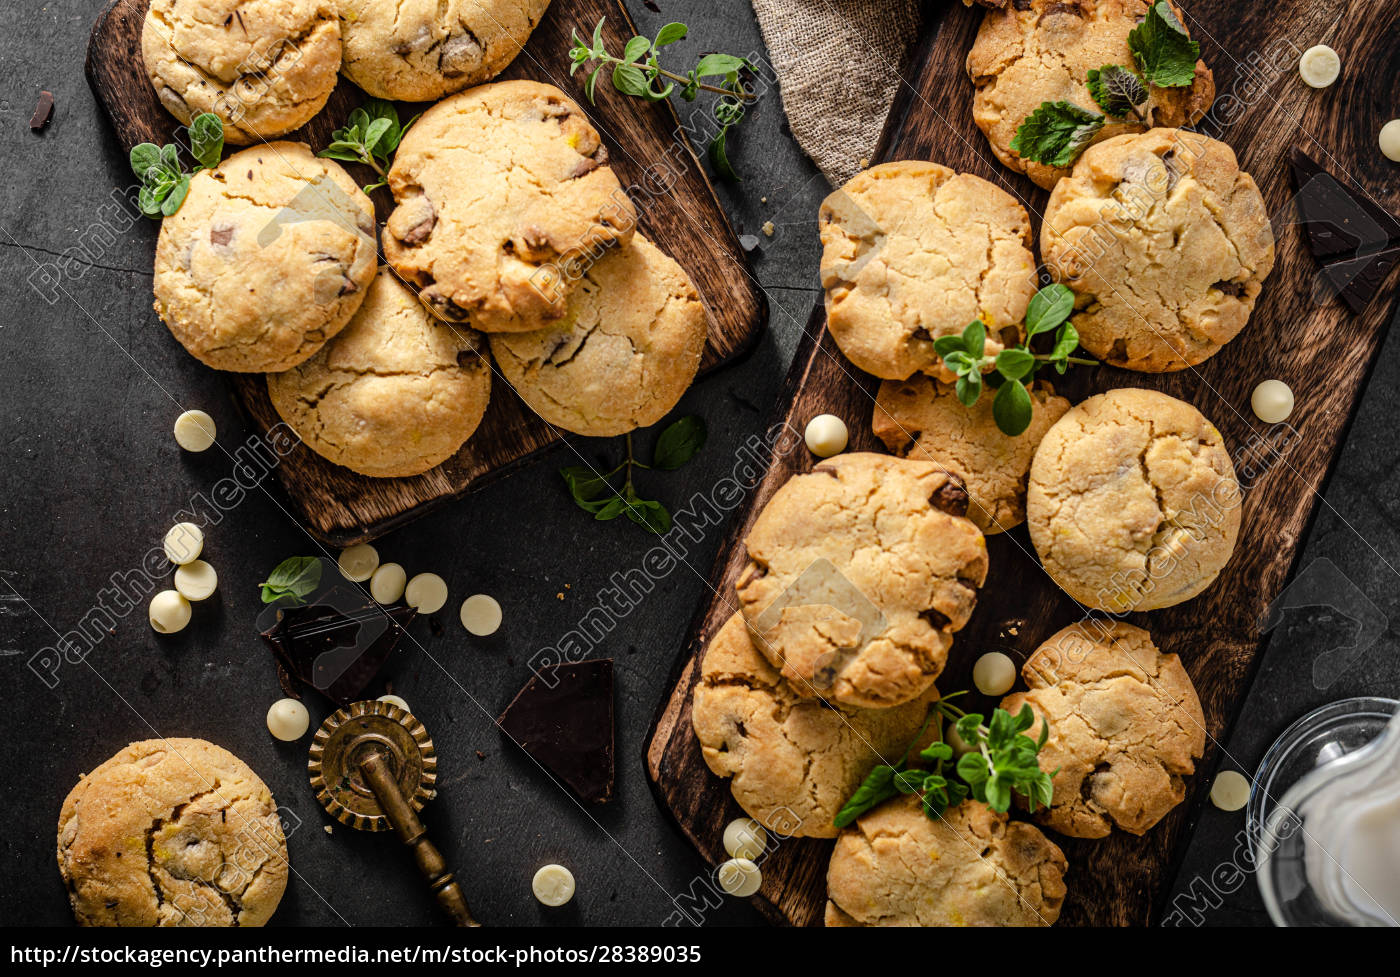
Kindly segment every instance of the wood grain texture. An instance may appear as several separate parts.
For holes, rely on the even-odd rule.
[[[584,106],[608,146],[611,164],[638,208],[640,230],[681,264],[691,276],[709,311],[709,335],[701,366],[702,375],[744,353],[756,339],[767,318],[767,301],[748,269],[747,258],[716,199],[705,170],[693,154],[670,102],[648,104],[601,88],[598,106]],[[340,547],[380,536],[441,504],[502,475],[562,435],[528,409],[496,372],[490,407],[480,428],[456,456],[431,471],[412,478],[375,479],[358,476],[299,445],[277,468],[279,479],[311,532],[324,541]],[[140,48],[142,22],[150,0],[115,0],[94,26],[87,55],[87,77],[126,151],[140,142],[168,143],[178,124],[159,104],[144,71]],[[518,58],[500,77],[533,79],[554,84],[581,100],[580,82],[568,76],[568,53],[572,29],[587,33],[604,16],[609,49],[618,50],[635,31],[620,0],[555,0]],[[303,141],[319,150],[366,95],[342,78],[325,109],[304,128],[283,138]],[[263,432],[279,422],[261,375],[228,375],[254,425]],[[385,188],[374,193],[380,221],[392,210],[392,198]],[[368,184],[372,173],[367,167],[349,166],[356,179]],[[426,106],[400,105],[401,118],[408,118]]]
[[[1211,737],[1199,769],[1212,770],[1264,645],[1257,621],[1288,575],[1389,320],[1393,296],[1386,290],[1358,317],[1335,299],[1314,300],[1317,268],[1295,219],[1288,150],[1298,144],[1356,192],[1368,194],[1391,213],[1400,212],[1398,169],[1376,150],[1376,133],[1394,111],[1393,93],[1400,89],[1400,8],[1383,0],[1289,0],[1267,5],[1242,5],[1226,0],[1189,0],[1185,18],[1215,74],[1218,101],[1200,130],[1228,142],[1259,183],[1276,228],[1278,260],[1246,332],[1200,368],[1154,377],[1105,367],[1075,371],[1059,389],[1073,400],[1120,386],[1155,388],[1194,404],[1222,430],[1245,490],[1242,533],[1235,556],[1212,588],[1191,602],[1130,620],[1149,629],[1162,650],[1180,653],[1200,694]],[[743,539],[759,510],[785,480],[813,464],[801,450],[782,457],[756,488],[731,527],[710,581],[720,598],[700,610],[671,695],[661,706],[645,760],[657,798],[710,863],[726,859],[720,838],[726,821],[742,814],[724,782],[706,769],[689,722],[699,658],[709,638],[737,607],[732,585],[744,561]],[[1023,199],[1038,233],[1048,193],[998,165],[970,117],[972,88],[962,68],[981,15],[950,2],[932,17],[889,124],[879,160],[930,159],[989,179]],[[1062,925],[1142,925],[1161,918],[1167,887],[1208,784],[1199,776],[1190,779],[1188,800],[1141,839],[1119,832],[1100,842],[1053,837],[1071,860]],[[1021,664],[1041,641],[1082,615],[1040,568],[1024,528],[989,539],[991,572],[970,625],[958,635],[940,689],[968,689],[972,662],[984,651],[1003,650]],[[778,418],[800,431],[810,417],[827,411],[848,419],[854,450],[880,450],[869,429],[876,383],[844,363],[816,309],[798,351]],[[798,925],[821,925],[830,841],[784,840],[763,865],[764,884],[755,902],[769,918]],[[1299,395],[1290,423],[1271,427],[1254,418],[1248,404],[1252,387],[1265,377],[1283,377]],[[1298,53],[1323,40],[1345,53],[1343,76],[1330,91],[1306,88],[1295,73]]]

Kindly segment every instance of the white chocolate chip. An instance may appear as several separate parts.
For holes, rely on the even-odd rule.
[[[767,833],[758,822],[750,818],[741,818],[731,821],[726,827],[723,834],[723,843],[726,851],[733,857],[755,860],[763,853],[767,843]]]
[[[576,890],[576,885],[574,877],[570,870],[560,864],[549,864],[540,868],[535,874],[532,880],[532,890],[538,901],[546,906],[555,907],[563,906],[571,900]]]
[[[427,614],[435,613],[445,605],[449,594],[447,584],[439,575],[431,573],[416,574],[407,584],[404,593],[405,602],[420,613]]]
[[[757,892],[761,885],[762,879],[761,871],[752,860],[745,858],[735,858],[721,864],[717,871],[717,879],[722,889],[730,895],[741,898],[747,898]]]
[[[981,656],[974,665],[972,675],[974,684],[982,694],[989,696],[1003,696],[1015,685],[1017,671],[1014,661],[1002,652],[991,652]]]
[[[269,709],[266,718],[267,727],[272,736],[280,740],[290,742],[300,739],[308,731],[310,723],[309,713],[305,705],[296,699],[284,698],[273,703]]]
[[[195,560],[177,568],[174,575],[175,589],[189,601],[201,601],[211,597],[217,588],[218,578],[213,566],[202,560]]]
[[[1237,811],[1245,807],[1249,800],[1251,791],[1250,782],[1240,773],[1227,770],[1217,775],[1210,792],[1210,800],[1219,809],[1229,812]]]
[[[1316,45],[1306,50],[1301,56],[1298,67],[1301,76],[1305,83],[1314,88],[1324,88],[1334,84],[1340,73],[1340,59],[1336,51],[1326,45]]]
[[[203,452],[213,445],[216,439],[217,432],[215,423],[210,415],[200,410],[188,410],[177,416],[173,431],[176,442],[182,449],[192,452]]]
[[[149,606],[149,621],[155,631],[162,634],[171,634],[183,630],[191,619],[192,609],[188,600],[176,590],[165,590],[158,593],[153,597]]]
[[[402,698],[396,695],[389,694],[378,697],[378,701],[388,703],[397,706],[407,712],[411,712],[408,703]]]
[[[385,605],[397,602],[403,595],[406,583],[406,571],[397,563],[387,563],[380,566],[374,571],[370,579],[370,592],[373,599],[377,602]]]
[[[376,549],[366,542],[349,547],[341,552],[337,561],[340,571],[345,578],[352,582],[363,582],[370,579],[380,564],[380,558]]]
[[[193,523],[181,522],[172,527],[164,537],[163,546],[167,558],[176,565],[183,565],[191,562],[198,558],[202,550],[204,535],[201,529]]]
[[[1271,378],[1262,382],[1256,386],[1251,397],[1251,405],[1254,412],[1259,419],[1267,423],[1279,423],[1287,419],[1291,414],[1295,405],[1294,394],[1285,382]]]
[[[496,599],[484,594],[471,595],[462,605],[459,617],[465,629],[473,635],[483,637],[494,634],[498,629],[502,621],[502,610]]]
[[[1381,128],[1378,139],[1381,152],[1390,160],[1400,162],[1400,119],[1392,119]]]
[[[826,458],[834,456],[845,450],[849,435],[847,426],[842,419],[830,414],[821,414],[811,419],[805,428],[804,437],[809,450],[819,457]]]

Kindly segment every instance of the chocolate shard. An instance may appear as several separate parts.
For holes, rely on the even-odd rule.
[[[1390,271],[1400,260],[1400,247],[1348,260],[1336,261],[1323,267],[1320,273],[1333,292],[1343,300],[1353,312],[1360,314],[1364,312],[1380,289]]]
[[[39,131],[45,128],[52,119],[54,107],[54,95],[49,91],[45,90],[40,93],[38,101],[30,122],[31,131]]]
[[[542,667],[520,691],[497,721],[507,736],[587,803],[603,803],[611,799],[615,784],[613,659],[600,659]]]
[[[1291,152],[1291,163],[1298,189],[1296,198],[1300,221],[1306,228],[1311,252],[1322,264],[1342,256],[1353,258],[1361,251],[1371,251],[1400,246],[1400,220],[1379,207],[1363,192],[1349,190],[1311,157],[1296,148]]]
[[[278,621],[261,635],[279,664],[279,679],[287,675],[323,694],[341,706],[355,700],[381,670],[416,614],[412,607],[386,607],[365,599],[360,593],[333,588],[309,605],[283,609]]]

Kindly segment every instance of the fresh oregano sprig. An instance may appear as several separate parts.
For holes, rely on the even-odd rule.
[[[605,18],[597,22],[590,41],[574,30],[570,52],[571,75],[592,65],[584,83],[584,93],[591,103],[596,104],[596,86],[603,71],[611,67],[611,82],[617,91],[649,101],[664,101],[679,86],[679,96],[686,101],[695,101],[701,91],[719,95],[712,110],[719,129],[709,143],[708,152],[718,172],[727,179],[740,180],[726,156],[728,131],[744,119],[746,104],[756,97],[744,80],[744,73],[753,67],[746,58],[722,53],[707,53],[684,75],[662,68],[659,59],[661,49],[685,38],[689,28],[683,23],[670,23],[662,27],[653,38],[634,36],[626,43],[620,57],[609,53],[602,35]]]
[[[273,603],[284,600],[292,604],[304,604],[306,599],[319,585],[322,573],[322,563],[317,557],[291,557],[280,563],[260,585],[262,603]]]
[[[945,367],[956,376],[956,395],[965,406],[972,407],[982,394],[985,385],[997,390],[993,404],[993,416],[1000,430],[1010,436],[1018,436],[1029,427],[1034,412],[1029,388],[1041,366],[1051,365],[1061,375],[1072,365],[1098,365],[1095,360],[1072,356],[1079,344],[1079,335],[1069,319],[1074,303],[1073,292],[1062,284],[1054,284],[1039,290],[1029,303],[1025,321],[1026,341],[1018,346],[1004,348],[993,357],[985,354],[986,325],[976,319],[966,327],[961,335],[945,336],[935,340],[934,346]],[[1037,353],[1030,347],[1034,337],[1054,331],[1054,342],[1048,352]],[[993,371],[984,377],[986,369]]]
[[[657,439],[651,464],[644,464],[636,459],[631,434],[626,435],[626,457],[620,464],[604,475],[587,466],[571,466],[560,469],[560,475],[564,480],[576,505],[600,521],[611,521],[621,515],[661,536],[671,528],[671,514],[661,502],[642,498],[636,491],[633,475],[634,469],[669,471],[682,467],[701,450],[708,435],[703,419],[688,415],[665,428]],[[620,474],[624,474],[624,482],[620,490],[612,482]]]
[[[317,156],[366,165],[376,172],[379,181],[362,187],[363,191],[368,194],[386,184],[388,171],[403,136],[417,120],[418,115],[401,125],[393,103],[372,97],[364,106],[352,110],[345,126],[332,132],[330,145]]]
[[[1087,72],[1085,85],[1102,114],[1092,112],[1067,101],[1043,102],[1020,126],[1010,145],[1021,157],[1057,167],[1068,167],[1111,118],[1146,123],[1144,111],[1152,86],[1164,88],[1185,87],[1193,84],[1200,48],[1164,0],[1152,4],[1142,22],[1129,33],[1128,42],[1137,70],[1113,63]]]
[[[142,181],[138,194],[138,207],[145,216],[155,219],[172,216],[179,210],[187,196],[192,176],[203,169],[213,169],[219,165],[224,143],[223,123],[214,113],[203,113],[193,120],[187,130],[190,153],[196,161],[194,168],[187,171],[181,162],[178,145],[172,143],[161,147],[151,143],[142,143],[132,149],[129,158],[132,171]]]
[[[970,796],[1002,814],[1010,809],[1013,793],[1023,797],[1032,812],[1051,803],[1053,773],[1044,773],[1037,756],[1048,740],[1049,728],[1044,722],[1038,739],[1025,734],[1035,723],[1034,712],[1028,704],[1015,716],[997,707],[988,720],[980,713],[968,713],[948,702],[958,694],[935,701],[922,728],[895,765],[877,765],[838,813],[833,824],[841,829],[878,805],[898,795],[919,795],[923,811],[935,820]],[[942,721],[952,721],[958,737],[972,749],[954,761],[954,748],[943,739]],[[910,755],[924,736],[931,719],[937,721],[935,738],[915,755],[920,765],[912,765]]]

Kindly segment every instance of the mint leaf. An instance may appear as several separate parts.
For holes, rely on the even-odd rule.
[[[1055,328],[1065,321],[1073,310],[1074,298],[1073,292],[1065,285],[1057,283],[1041,289],[1033,296],[1028,306],[1025,322],[1028,338]]]
[[[1142,79],[1130,69],[1117,65],[1109,65],[1091,70],[1087,73],[1086,84],[1091,96],[1107,116],[1124,117],[1130,114],[1136,114],[1138,106],[1143,105],[1148,99],[1148,89]]]
[[[852,823],[862,815],[884,801],[898,795],[898,789],[894,784],[894,778],[899,771],[896,767],[885,765],[878,765],[870,773],[836,815],[833,822],[836,827],[843,828]]]
[[[132,148],[129,158],[133,173],[140,179],[145,181],[150,170],[160,165],[160,147],[150,143],[142,143]]]
[[[1015,437],[1025,432],[1032,419],[1032,402],[1026,387],[1018,379],[1002,384],[993,402],[993,415],[999,429],[1009,436]]]
[[[658,439],[654,450],[653,467],[660,470],[675,470],[684,465],[702,449],[707,439],[707,426],[701,417],[691,415],[680,419],[664,429]]]
[[[625,63],[634,63],[651,49],[651,42],[647,37],[635,36],[625,44],[622,59]]]
[[[985,347],[986,327],[980,320],[975,320],[965,328],[962,336],[967,353],[973,360],[980,360],[984,354]]]
[[[1009,348],[999,353],[995,362],[995,369],[1002,377],[1009,381],[1016,381],[1020,380],[1033,371],[1036,365],[1035,357],[1026,350],[1018,348]]]
[[[674,43],[687,37],[688,29],[685,24],[672,22],[662,27],[656,36],[653,47],[658,48]]]
[[[219,165],[225,140],[223,123],[216,114],[205,112],[194,118],[189,128],[190,149],[193,156],[204,168],[213,169]]]
[[[1023,121],[1010,145],[1021,157],[1056,167],[1069,167],[1105,124],[1104,117],[1064,101],[1048,102],[1043,103]]]
[[[294,557],[286,559],[274,569],[266,580],[259,584],[263,602],[270,603],[286,598],[295,603],[304,603],[304,599],[316,590],[321,580],[322,564],[317,557]]]
[[[1200,54],[1200,45],[1190,39],[1184,27],[1164,0],[1159,0],[1148,11],[1143,21],[1128,35],[1129,46],[1142,73],[1148,82],[1159,87],[1183,87],[1193,84],[1196,64]]]
[[[955,390],[957,398],[965,407],[972,407],[981,395],[982,383],[980,375],[975,373],[970,373],[959,378],[956,383]]]

